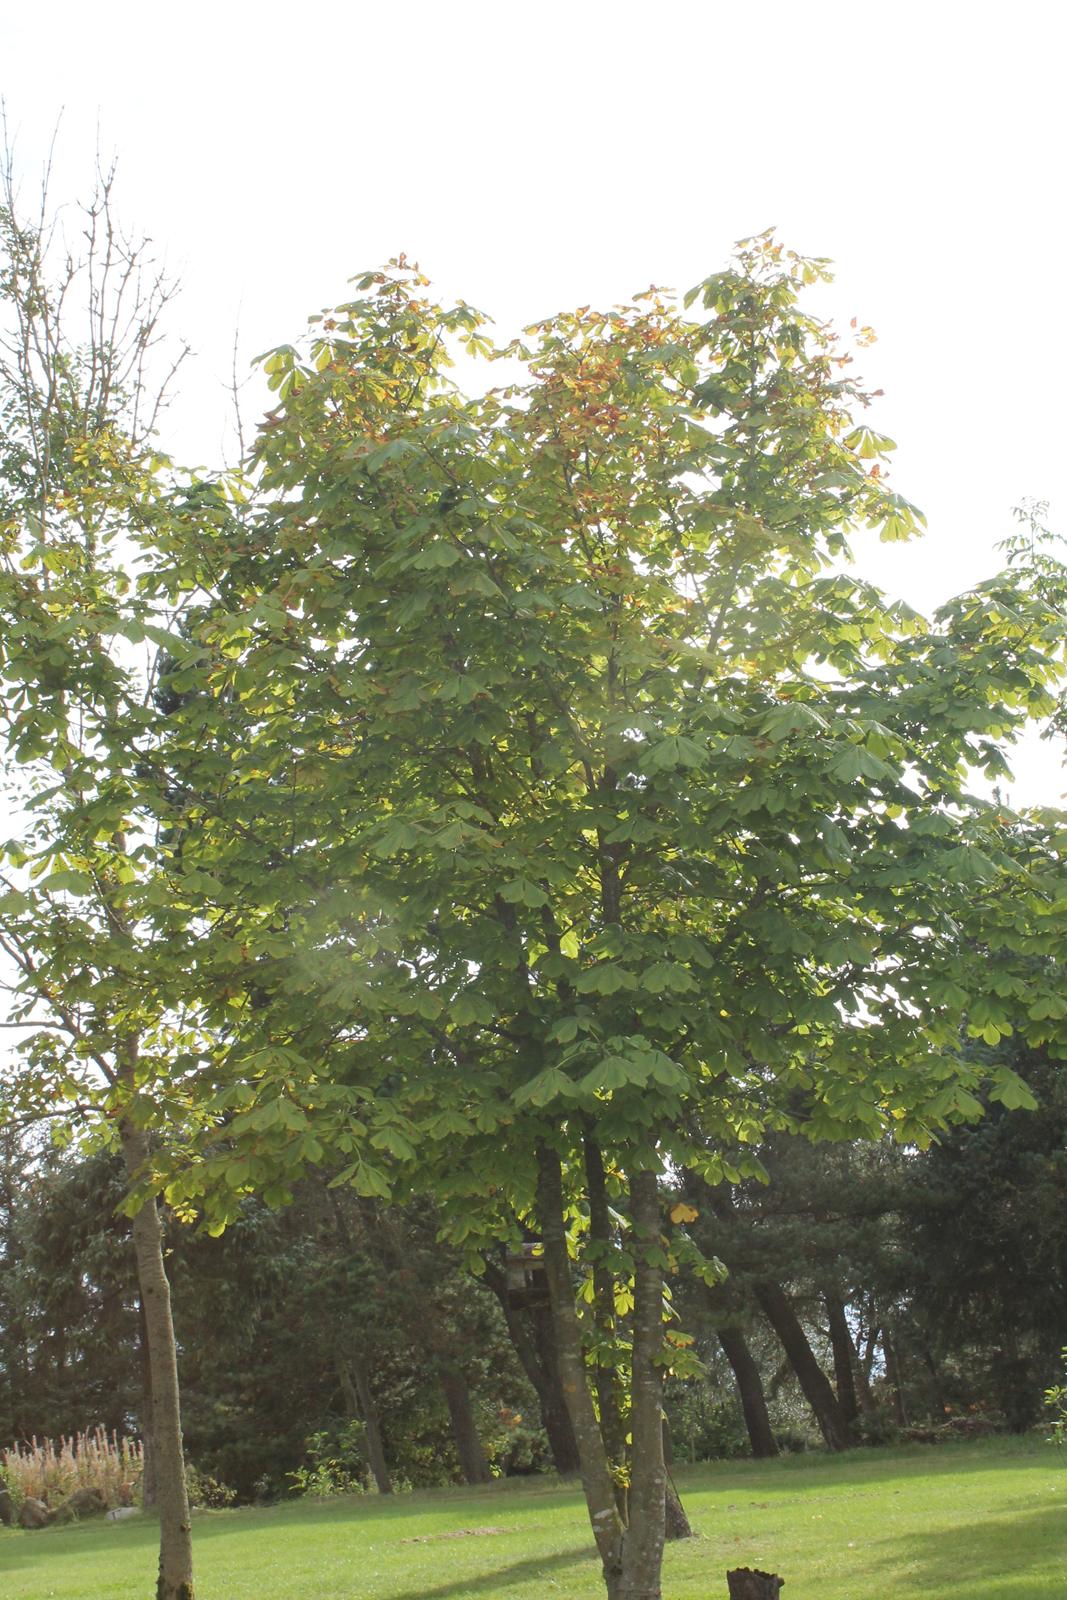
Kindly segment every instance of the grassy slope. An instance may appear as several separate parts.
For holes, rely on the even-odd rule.
[[[1061,1600],[1067,1593],[1067,1463],[1042,1442],[1030,1440],[950,1447],[856,1452],[843,1458],[808,1457],[767,1464],[720,1464],[680,1473],[680,1487],[701,1538],[672,1548],[666,1557],[665,1600],[721,1600],[728,1566],[762,1565],[787,1577],[790,1600]],[[500,1600],[582,1600],[602,1593],[580,1497],[573,1489],[544,1480],[526,1480],[475,1491],[447,1491],[398,1497],[393,1503],[372,1498],[206,1514],[197,1517],[198,1600]],[[154,1527],[132,1520],[31,1534],[0,1531],[0,1592],[6,1600],[148,1600],[154,1588]],[[479,1537],[440,1537],[480,1526],[503,1531]]]

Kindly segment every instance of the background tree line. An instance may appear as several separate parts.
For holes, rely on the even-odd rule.
[[[1067,1107],[1060,1074],[1036,1053],[1022,1053],[1015,1064],[1041,1101],[1037,1113],[990,1107],[982,1123],[956,1129],[925,1152],[851,1142],[820,1149],[783,1137],[761,1152],[772,1182],[725,1189],[687,1225],[730,1274],[712,1288],[691,1277],[676,1292],[680,1322],[694,1337],[701,1373],[667,1385],[666,1407],[674,1453],[686,1460],[825,1445],[836,1448],[982,1428],[1025,1429],[1040,1420],[1042,1392],[1057,1376],[1067,1302]],[[574,1473],[578,1463],[546,1331],[544,1297],[516,1288],[501,1257],[476,1278],[438,1237],[438,1218],[422,1203],[398,1208],[307,1182],[282,1212],[250,1200],[220,1239],[172,1222],[166,1238],[183,1375],[186,1449],[199,1469],[248,1500],[293,1492],[319,1459],[343,1459],[348,1478],[382,1490],[545,1470]],[[93,1425],[150,1436],[143,1332],[122,1199],[124,1176],[112,1156],[48,1149],[6,1133],[0,1175],[0,1438],[74,1434]]]

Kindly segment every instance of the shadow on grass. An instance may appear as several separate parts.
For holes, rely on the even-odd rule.
[[[888,1573],[906,1571],[917,1592],[956,1594],[963,1600],[1002,1600],[1004,1581],[1024,1577],[1047,1563],[1050,1568],[1057,1566],[1061,1574],[1067,1562],[1067,1507],[1059,1493],[1048,1505],[1015,1510],[1009,1515],[990,1516],[981,1521],[930,1532],[909,1532],[876,1542],[871,1551],[871,1566]]]
[[[407,1590],[390,1595],[390,1600],[460,1600],[460,1597],[493,1596],[503,1593],[507,1588],[529,1582],[574,1566],[595,1561],[595,1552],[587,1545],[538,1558],[531,1558],[519,1561],[480,1576],[468,1575],[431,1588],[423,1586],[416,1590]]]
[[[88,1557],[99,1552],[113,1556],[121,1552],[148,1559],[158,1540],[158,1523],[146,1517],[135,1526],[127,1524],[120,1532],[114,1527],[97,1524],[0,1539],[0,1571],[36,1566],[56,1555]],[[511,1588],[583,1563],[596,1561],[596,1554],[591,1541],[570,1549],[517,1561],[482,1574],[468,1574],[429,1588],[410,1589],[390,1595],[390,1600],[458,1600],[462,1596],[495,1596]],[[241,1530],[240,1514],[199,1522],[194,1529],[194,1547],[206,1537]]]

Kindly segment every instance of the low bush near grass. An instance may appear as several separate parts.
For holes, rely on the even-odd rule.
[[[33,1438],[27,1443],[18,1443],[0,1453],[0,1473],[17,1505],[30,1496],[54,1505],[81,1487],[98,1489],[110,1507],[132,1505],[137,1497],[143,1474],[143,1448],[140,1442],[99,1428],[54,1440]]]

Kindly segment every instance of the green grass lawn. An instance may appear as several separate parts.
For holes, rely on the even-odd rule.
[[[863,1451],[841,1457],[807,1456],[771,1463],[725,1463],[680,1471],[676,1476],[698,1537],[667,1551],[664,1600],[725,1600],[727,1567],[759,1565],[785,1576],[789,1600],[1065,1600],[1067,1596],[1067,1461],[1038,1439]],[[572,1486],[536,1479],[507,1481],[482,1491],[436,1491],[382,1500],[370,1497],[201,1514],[195,1519],[199,1600],[572,1600],[602,1594],[581,1497]],[[155,1529],[149,1519],[30,1533],[0,1531],[0,1593],[4,1600],[149,1600],[154,1591]]]

